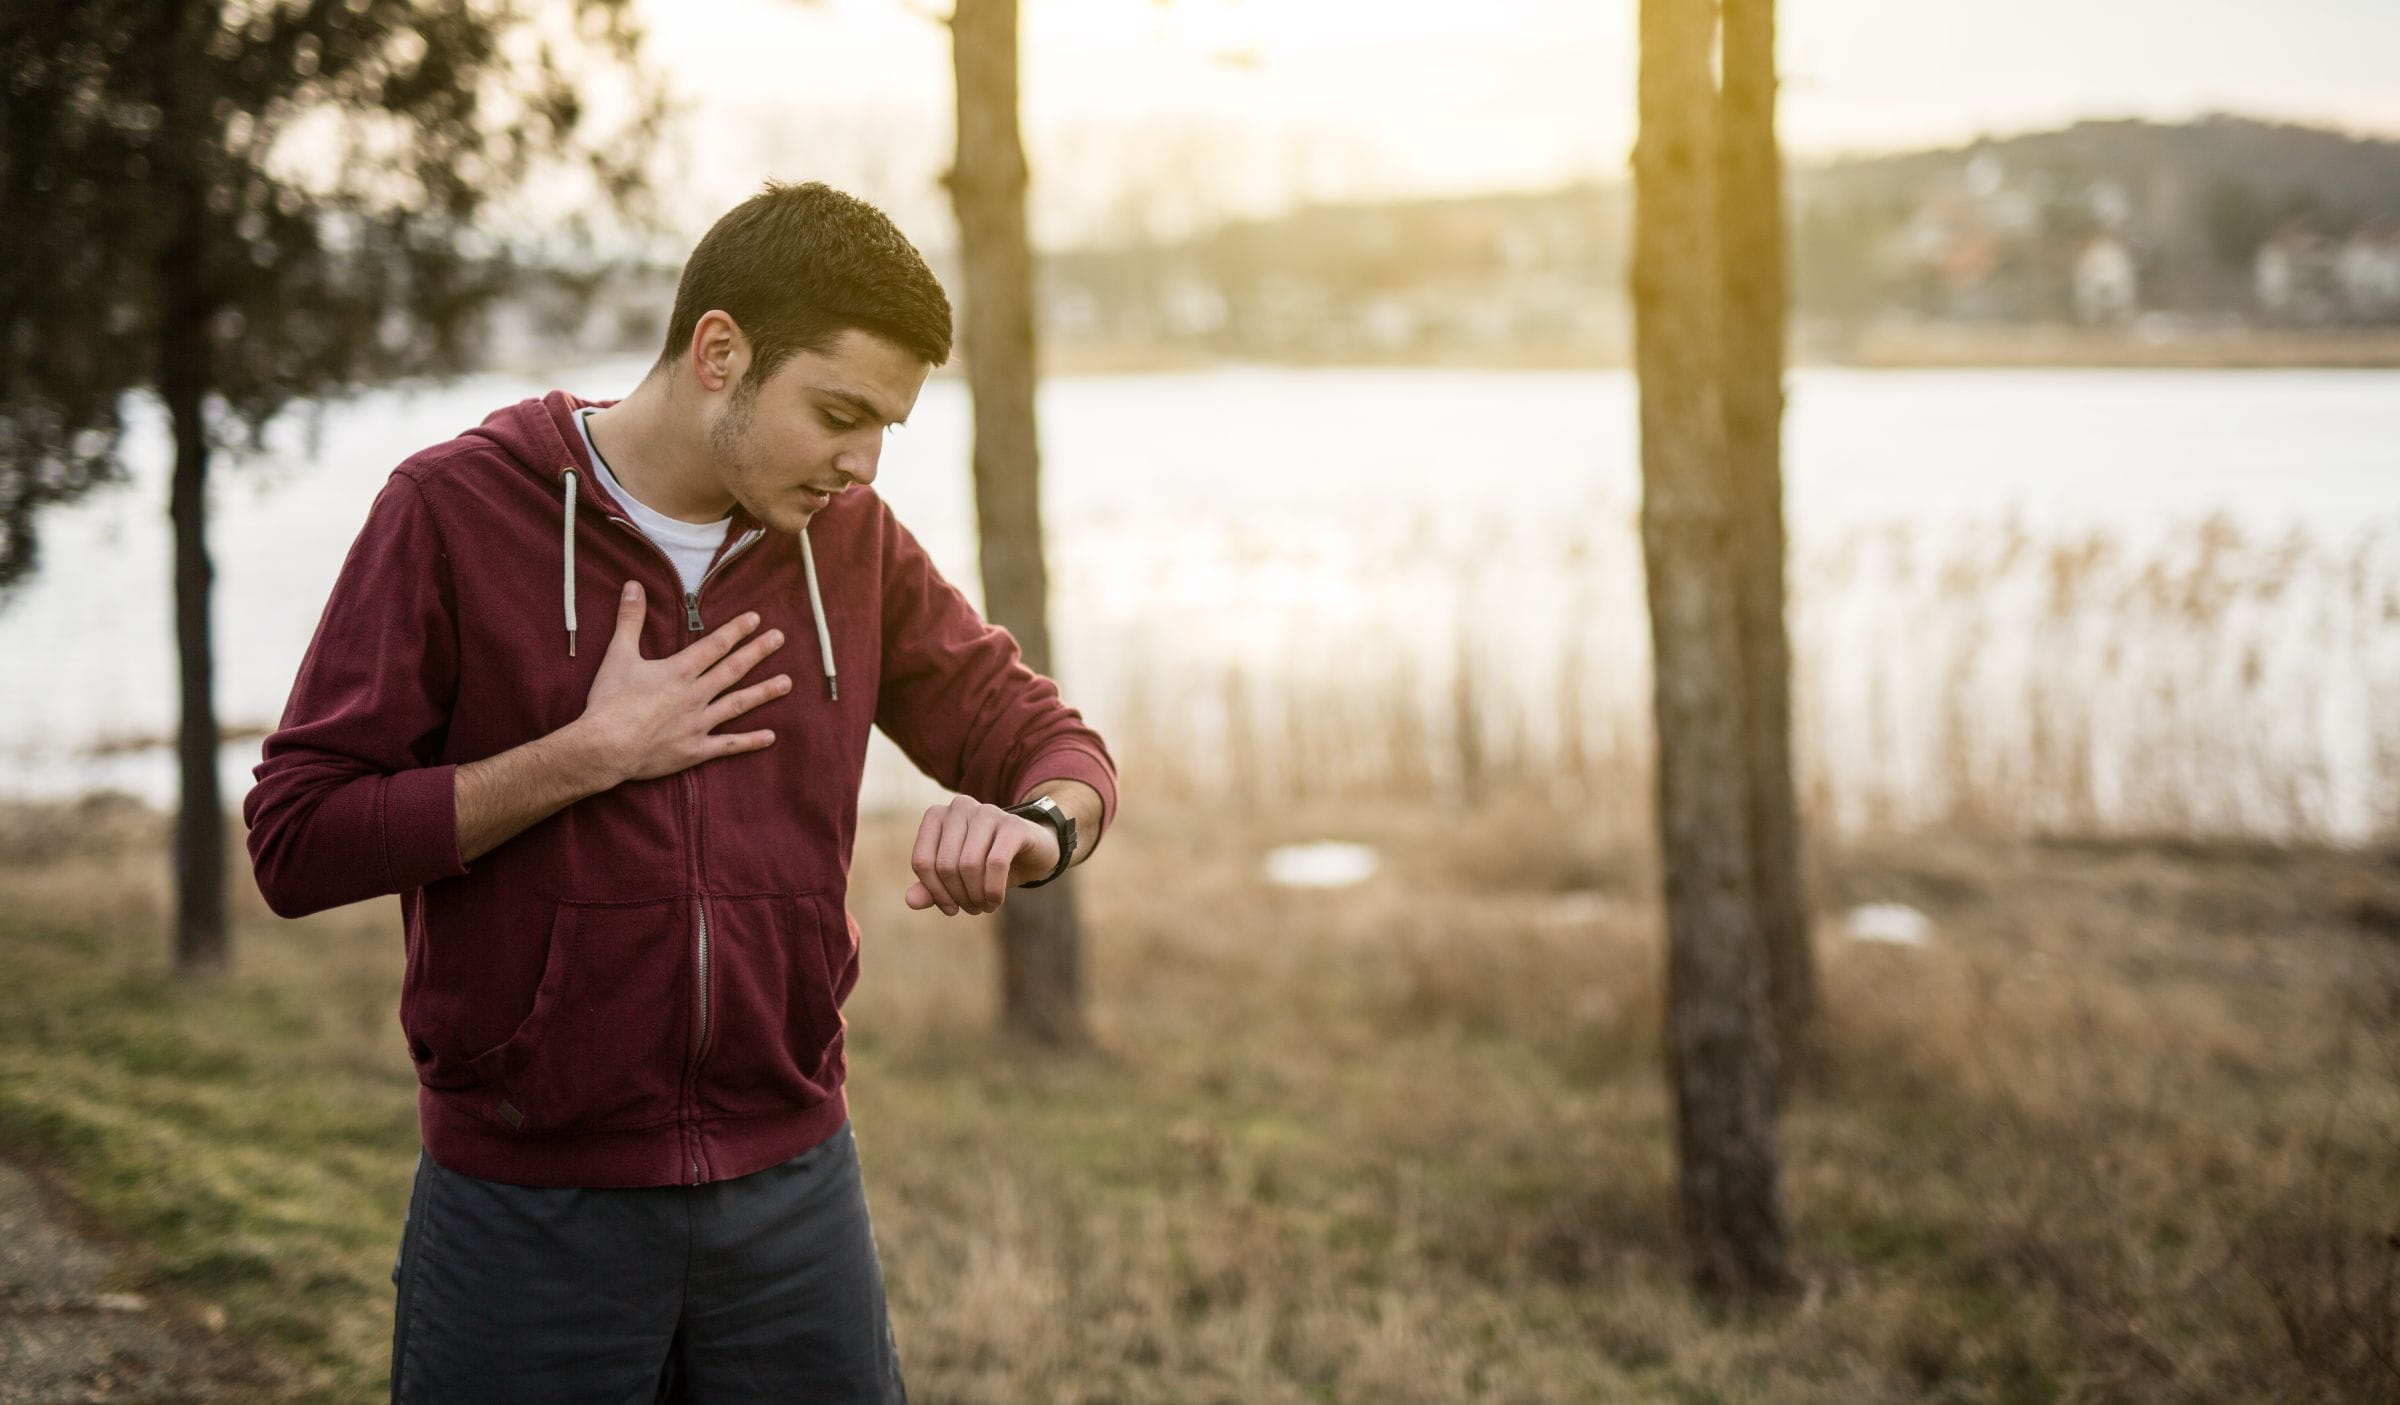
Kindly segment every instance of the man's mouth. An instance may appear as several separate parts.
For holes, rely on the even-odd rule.
[[[822,488],[805,484],[800,486],[800,490],[809,507],[813,509],[820,509],[827,505],[833,495],[839,492],[840,488]]]

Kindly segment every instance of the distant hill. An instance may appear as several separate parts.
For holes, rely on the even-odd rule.
[[[1797,300],[1803,323],[1841,343],[1853,330],[1894,318],[2030,326],[2165,315],[2197,330],[2296,319],[2261,304],[2255,261],[2278,231],[2316,251],[2298,273],[2317,322],[2400,322],[2400,300],[2353,307],[2329,289],[2346,240],[2363,230],[2371,259],[2400,261],[2400,238],[2379,222],[2400,221],[2400,141],[2222,115],[2190,122],[2102,121],[1918,152],[1795,164],[1790,179]],[[1626,352],[1630,191],[1620,179],[1545,192],[1325,205],[1225,225],[1173,243],[1062,251],[1046,261],[1046,313],[1055,338],[1071,346],[1177,348],[1200,354],[1296,359],[1464,357],[1616,359]]]
[[[2189,123],[2169,124],[2135,119],[2083,121],[2061,130],[1979,139],[1962,146],[1867,158],[1851,158],[1801,168],[1794,191],[1816,198],[1909,198],[1920,194],[1980,159],[1996,162],[2009,174],[2043,177],[2057,186],[2110,180],[2162,215],[2236,191],[2264,205],[2314,209],[2346,224],[2374,218],[2400,218],[2400,141],[2227,115],[2211,115]]]

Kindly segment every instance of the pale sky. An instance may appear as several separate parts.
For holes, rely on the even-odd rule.
[[[1474,5],[1387,0],[1023,0],[1024,113],[1035,166],[1037,232],[1055,243],[1139,222],[1166,229],[1229,210],[1268,210],[1309,198],[1542,188],[1585,174],[1621,174],[1634,132],[1635,0],[1481,0]],[[1796,155],[1905,148],[2106,116],[2185,117],[2217,109],[2400,135],[2400,0],[1783,0],[1784,138]],[[692,104],[664,183],[694,232],[766,177],[826,179],[883,203],[912,231],[947,209],[932,180],[948,159],[952,124],[947,31],[926,16],[947,12],[943,0],[640,0],[651,34],[650,58]]]

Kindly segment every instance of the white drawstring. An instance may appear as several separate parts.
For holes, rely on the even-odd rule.
[[[578,471],[570,467],[563,471],[562,555],[563,559],[562,592],[568,656],[576,656],[578,630],[576,604],[575,553],[575,511],[578,489]],[[820,658],[826,679],[829,701],[839,701],[838,674],[811,543],[804,527],[800,539],[807,590],[819,646]]]
[[[838,701],[838,681],[833,649],[819,585],[810,539],[804,526],[800,534],[805,578],[830,701]]]
[[[575,557],[575,510],[578,487],[578,473],[574,468],[564,469],[564,509],[562,519],[563,577],[563,602],[568,656],[575,657],[578,629],[576,602]]]

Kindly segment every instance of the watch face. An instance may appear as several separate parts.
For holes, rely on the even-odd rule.
[[[1038,887],[1060,876],[1071,863],[1076,847],[1076,821],[1046,795],[1010,808],[1010,812],[1033,818],[1037,816],[1052,827],[1059,849],[1059,863],[1048,876],[1022,885],[1026,887]]]
[[[1042,796],[1012,808],[1014,812],[1025,813],[1029,819],[1037,815],[1047,822],[1064,837],[1071,837],[1075,831],[1075,821],[1049,797]]]

